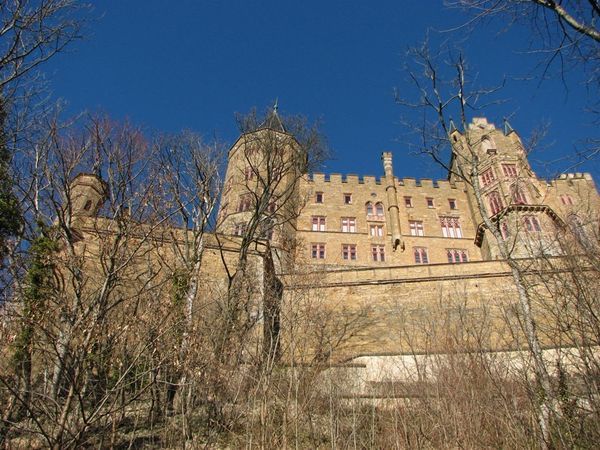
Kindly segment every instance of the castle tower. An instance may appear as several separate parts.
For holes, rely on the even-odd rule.
[[[499,257],[499,250],[495,239],[485,225],[482,214],[491,220],[501,233],[505,240],[511,239],[514,245],[510,245],[514,256],[531,256],[532,246],[544,248],[544,232],[554,232],[554,222],[557,218],[556,213],[547,205],[544,197],[545,183],[539,180],[531,169],[523,144],[519,136],[505,120],[504,130],[498,129],[484,118],[474,118],[463,133],[454,128],[449,132],[453,152],[451,166],[450,180],[465,179],[469,182],[469,196],[472,212],[473,220],[477,226],[476,244],[481,247],[484,258],[495,259]],[[475,190],[475,182],[477,182],[483,208],[480,207]]]
[[[80,173],[71,181],[69,194],[71,210],[73,217],[92,217],[97,215],[99,210],[108,197],[108,188],[105,182],[95,175],[86,173]]]
[[[254,239],[270,240],[273,249],[290,249],[293,245],[295,219],[301,208],[298,192],[298,180],[305,169],[306,157],[299,143],[285,128],[274,107],[264,122],[254,129],[241,135],[231,148],[228,155],[228,163],[220,206],[217,229],[220,233],[237,236],[250,236]]]

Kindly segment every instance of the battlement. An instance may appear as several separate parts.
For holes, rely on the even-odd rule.
[[[329,174],[321,173],[309,173],[305,179],[309,184],[314,183],[324,183],[346,189],[351,189],[355,187],[359,189],[370,186],[385,186],[385,176],[378,177],[367,175],[345,174],[333,173]],[[464,183],[460,181],[437,180],[426,178],[419,179],[411,177],[401,178],[395,177],[396,186],[412,189],[422,188],[426,190],[436,189],[443,190],[459,189],[463,188]]]
[[[573,179],[584,179],[590,181],[592,181],[592,177],[590,173],[582,173],[578,172],[576,173],[565,173],[560,175],[557,179],[558,180],[563,180],[568,179],[566,180]]]
[[[593,176],[589,173],[575,172],[577,173],[566,173],[560,174],[557,178],[547,181],[547,186],[554,186],[558,184],[565,183],[571,184],[574,183],[589,183],[594,184]]]

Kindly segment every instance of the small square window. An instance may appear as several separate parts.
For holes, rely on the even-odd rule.
[[[433,198],[426,198],[427,207],[430,208],[434,208],[434,202]]]
[[[456,210],[457,208],[457,204],[455,199],[450,199],[448,200],[449,204],[449,208],[452,210]]]
[[[323,192],[316,192],[315,197],[315,203],[323,203],[324,201],[324,196]]]
[[[344,193],[343,196],[344,204],[352,204],[352,194],[350,193]]]
[[[412,201],[412,197],[404,197],[405,207],[408,208],[412,208],[413,206]]]

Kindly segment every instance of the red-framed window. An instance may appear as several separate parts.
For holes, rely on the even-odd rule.
[[[249,166],[245,168],[244,173],[244,177],[245,181],[249,181],[253,180],[254,176],[254,171],[253,167]]]
[[[356,260],[357,258],[356,244],[342,244],[342,258],[345,260]]]
[[[352,217],[342,217],[341,220],[341,230],[342,232],[351,233],[355,233],[356,231],[356,218]]]
[[[250,210],[252,205],[252,196],[249,194],[245,194],[240,196],[240,198],[238,208],[238,212],[244,212]]]
[[[372,224],[369,226],[370,236],[375,237],[383,237],[384,235],[384,227],[385,226],[381,225]]]
[[[573,199],[570,195],[566,194],[562,194],[564,195],[560,195],[560,199],[562,204],[565,205],[572,205],[574,204]]]
[[[311,257],[314,259],[325,259],[326,255],[326,251],[325,244],[323,243],[312,243],[311,246]]]
[[[492,191],[488,196],[488,200],[491,214],[494,215],[501,211],[503,207],[502,200],[498,191]]]
[[[447,249],[447,254],[448,262],[451,263],[457,263],[468,262],[468,254],[466,250],[462,249]]]
[[[385,261],[385,246],[383,245],[373,245],[371,248],[372,260],[381,262]]]
[[[515,164],[502,164],[502,169],[505,176],[511,178],[516,178],[517,176],[517,169]]]
[[[312,231],[325,231],[326,227],[326,217],[324,216],[312,216]]]
[[[427,264],[429,263],[428,254],[427,248],[421,247],[414,247],[413,250],[414,259],[416,264]]]
[[[528,200],[526,194],[523,189],[517,186],[514,186],[512,190],[512,195],[513,203],[518,204],[528,204]]]
[[[504,223],[501,224],[500,229],[501,234],[503,239],[506,240],[510,237],[510,230],[508,224],[504,222]]]
[[[542,230],[540,223],[537,217],[533,216],[524,216],[523,220],[524,220],[525,227],[528,232],[541,232]]]
[[[423,223],[422,221],[409,221],[410,234],[413,236],[424,236],[424,232]]]
[[[247,225],[246,223],[236,223],[234,227],[233,234],[236,236],[240,236],[244,235],[246,231]]]
[[[493,170],[490,168],[486,170],[481,174],[481,178],[483,186],[486,186],[490,184],[496,180]]]
[[[459,218],[455,217],[440,217],[440,222],[442,230],[443,237],[454,238],[462,238],[462,230],[461,230]]]

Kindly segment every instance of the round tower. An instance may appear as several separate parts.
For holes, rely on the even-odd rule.
[[[74,178],[70,184],[70,190],[69,194],[71,211],[73,216],[91,217],[96,215],[108,196],[108,185],[96,175],[85,173],[81,173]]]

